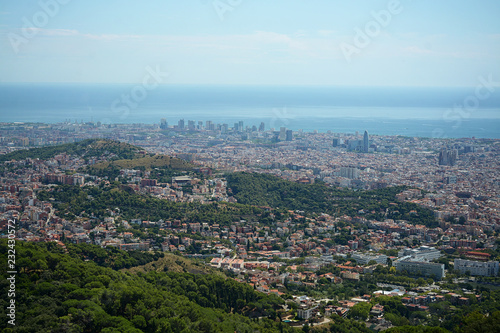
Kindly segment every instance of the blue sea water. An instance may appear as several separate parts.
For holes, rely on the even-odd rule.
[[[210,120],[216,123],[227,123],[231,126],[239,120],[250,126],[265,123],[267,129],[285,127],[295,130],[349,133],[367,130],[372,134],[429,137],[459,137],[500,138],[500,89],[495,90],[488,98],[477,100],[477,104],[468,104],[469,108],[465,110],[463,105],[475,100],[475,88],[434,88],[287,86],[197,86],[167,85],[146,89],[140,85],[46,84],[0,84],[0,122],[35,122],[56,123],[66,121],[89,121],[107,123],[159,123],[161,118],[166,118],[170,125],[177,124],[179,119],[202,121]]]

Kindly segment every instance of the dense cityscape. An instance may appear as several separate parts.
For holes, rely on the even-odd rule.
[[[0,285],[1,333],[500,333],[500,1],[315,1],[291,0],[101,1],[31,0],[0,2]]]
[[[171,253],[196,260],[223,271],[236,281],[250,285],[257,292],[278,296],[284,301],[280,316],[292,327],[319,326],[329,324],[332,314],[364,322],[370,329],[378,331],[405,324],[443,326],[451,331],[455,329],[454,317],[473,304],[478,309],[492,301],[498,286],[499,259],[498,244],[500,183],[499,166],[500,141],[492,139],[439,139],[374,135],[360,129],[359,133],[313,133],[253,126],[219,124],[180,120],[172,127],[163,119],[157,124],[106,125],[97,123],[2,123],[0,127],[0,157],[20,153],[20,157],[4,159],[0,181],[0,225],[6,238],[9,220],[18,221],[17,239],[32,242],[56,242],[64,250],[68,244],[90,244],[105,248],[113,247],[121,250]],[[373,205],[349,213],[341,208],[322,211],[311,211],[268,205],[254,205],[257,214],[241,214],[223,222],[186,215],[182,218],[153,218],[150,214],[131,217],[119,204],[102,212],[93,211],[90,206],[74,207],[58,192],[73,186],[90,202],[100,201],[106,188],[122,189],[124,185],[131,193],[181,205],[247,205],[249,200],[240,189],[260,181],[254,174],[267,174],[295,186],[319,186],[346,192],[353,196],[396,189],[383,208]],[[25,149],[78,143],[88,139],[106,139],[141,147],[138,153],[149,165],[133,165],[134,159],[120,159],[120,153],[105,150],[91,157],[62,151],[47,158],[21,157]],[[175,157],[180,166],[167,174],[154,165],[163,156]],[[403,310],[394,312],[390,298],[397,299]],[[412,204],[404,215],[405,204]]]

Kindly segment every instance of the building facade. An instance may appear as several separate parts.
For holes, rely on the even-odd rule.
[[[454,259],[454,266],[456,271],[457,269],[460,273],[464,274],[468,271],[471,275],[482,276],[497,276],[499,272],[499,262],[497,261],[482,262],[478,261],[459,259]]]
[[[439,258],[443,255],[440,250],[437,249],[433,247],[426,246],[422,246],[420,247],[415,249],[409,248],[403,249],[398,252],[398,257],[410,256],[414,258],[415,260],[420,261],[429,261],[434,260]]]
[[[369,263],[369,262],[373,260],[374,261],[378,263],[376,264],[386,264],[387,262],[387,256],[382,254],[380,255],[371,255],[359,253],[353,253],[351,257],[354,261],[355,259],[358,264],[365,265]]]
[[[425,276],[429,277],[434,276],[438,279],[442,279],[445,275],[444,264],[433,263],[417,261],[407,260],[400,260],[395,263],[396,271],[407,271],[411,275]]]

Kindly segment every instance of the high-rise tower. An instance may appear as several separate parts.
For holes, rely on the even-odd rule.
[[[363,143],[363,150],[364,152],[368,152],[369,146],[369,136],[367,131],[364,132]]]

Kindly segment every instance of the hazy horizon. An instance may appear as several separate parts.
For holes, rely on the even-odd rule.
[[[474,119],[500,119],[500,20],[500,1],[486,0],[479,4],[466,1],[432,1],[382,0],[353,2],[322,0],[310,3],[299,0],[254,1],[202,0],[134,2],[130,0],[101,2],[93,0],[83,2],[55,0],[46,1],[0,2],[0,121],[22,121],[29,119],[56,122],[66,119],[81,119],[115,123],[143,121],[154,124],[164,117],[177,119],[197,116],[197,120],[246,118],[283,119],[284,125],[302,117],[321,119],[425,119],[441,121],[443,127],[453,125],[464,129]],[[481,131],[482,124],[475,124],[471,131]]]

